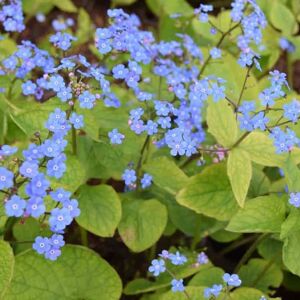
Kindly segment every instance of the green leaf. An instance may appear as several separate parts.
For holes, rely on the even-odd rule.
[[[243,286],[247,286],[256,288],[262,291],[267,293],[271,287],[273,288],[277,288],[280,286],[283,279],[283,274],[279,266],[278,266],[273,262],[262,259],[258,259],[254,258],[249,261],[246,265],[242,266],[238,274],[242,280]],[[273,255],[276,255],[274,252]],[[280,255],[278,252],[277,255]]]
[[[236,142],[238,133],[238,129],[236,119],[233,111],[229,104],[225,101],[220,101],[218,102],[210,102],[208,106],[207,112],[207,116],[208,130],[216,139],[218,143],[225,147],[230,147]]]
[[[22,2],[22,6],[23,10],[27,15],[32,16],[36,15],[38,13],[42,13],[46,14],[47,13],[52,9],[54,4],[52,0],[23,0]]]
[[[280,238],[283,239],[289,236],[289,235],[295,231],[296,231],[300,230],[300,212],[298,208],[292,207],[290,213],[284,222],[283,222],[281,227]]]
[[[176,165],[174,161],[171,160],[166,157],[155,157],[146,164],[143,168],[146,172],[153,176],[153,182],[158,186],[164,189],[172,194],[174,194],[183,187],[184,187],[188,180],[188,178],[184,172]]]
[[[112,6],[114,7],[119,5],[121,6],[125,6],[130,5],[136,2],[138,0],[112,0]]]
[[[77,8],[76,7],[71,0],[52,0],[53,4],[61,10],[66,12],[73,13],[77,12]]]
[[[81,210],[80,216],[76,218],[77,223],[84,228],[89,231],[99,236],[105,237],[109,237],[113,236],[121,218],[121,204],[118,195],[111,186],[103,185],[93,186],[83,185],[78,191],[78,195],[79,207]]]
[[[179,293],[181,292],[174,293],[173,291],[169,291],[162,294],[156,294],[152,296],[149,297],[149,300],[186,300],[188,299],[185,293]],[[204,287],[186,287],[186,291],[192,300],[205,300],[208,298],[204,298]],[[221,295],[224,296],[223,292]]]
[[[118,228],[119,233],[122,239],[128,248],[135,252],[140,252],[145,250],[155,244],[163,233],[166,227],[168,215],[166,207],[158,201],[154,199],[144,201],[140,199],[135,200],[125,199],[122,203],[122,218]]]
[[[122,286],[121,281],[115,270],[109,264],[93,251],[81,246],[67,245],[63,247],[61,257],[55,262],[50,261],[39,255],[32,250],[24,252],[16,257],[14,275],[10,286],[4,300],[14,300],[18,299],[27,300],[37,299],[50,300],[59,300],[82,299],[98,300],[100,295],[101,300],[117,300],[121,297]]]
[[[270,20],[274,27],[280,30],[286,35],[290,35],[297,32],[298,30],[298,25],[294,15],[293,14],[288,7],[277,0],[278,1],[274,1],[274,2],[270,8]]]
[[[57,107],[63,109],[63,105],[58,99],[54,98],[49,100],[45,103],[38,103],[35,101],[29,101],[23,100],[17,101],[17,105],[16,110],[11,109],[10,114],[13,121],[17,124],[19,128],[23,130],[23,132],[29,136],[33,135],[36,132],[40,132],[45,135],[49,132],[45,127],[45,123],[48,118],[49,114],[54,111]]]
[[[239,238],[241,235],[240,233],[230,232],[223,229],[220,230],[215,232],[210,235],[212,239],[213,239],[221,243],[227,243],[235,240]]]
[[[283,252],[283,261],[286,267],[294,274],[300,276],[300,250],[299,252],[300,246],[300,230],[296,231],[294,231],[287,236],[284,241]]]
[[[77,39],[74,43],[75,46],[78,45],[86,43],[92,37],[93,33],[93,27],[89,14],[82,8],[79,9],[78,18],[78,28],[76,33],[76,37]]]
[[[234,215],[238,208],[237,204],[234,198],[226,172],[226,168],[224,164],[216,164],[208,167],[200,174],[191,178],[185,187],[179,193],[176,198],[178,203],[191,209],[203,214],[223,221],[228,220]]]
[[[275,300],[280,300],[280,298],[270,298],[259,290],[252,288],[245,287],[241,287],[239,288],[234,290],[231,294],[231,300],[257,300],[261,298],[263,296],[265,296],[266,299]]]
[[[248,153],[238,148],[236,148],[229,152],[229,155],[227,165],[227,172],[231,185],[234,194],[239,206],[244,207],[244,204],[250,184],[251,179],[252,175],[252,165]]]
[[[258,164],[266,166],[279,166],[283,164],[286,158],[284,155],[276,154],[276,151],[272,141],[268,136],[263,133],[259,132],[252,132],[239,144],[241,145],[237,146],[245,151],[249,154],[251,160]]]
[[[13,251],[8,243],[2,240],[0,240],[0,299],[6,299],[8,298],[4,298],[4,296],[9,286],[13,276],[14,268],[14,264],[15,264]]]
[[[259,244],[257,248],[258,253],[265,259],[270,261],[274,261],[278,266],[282,267],[283,263],[282,260],[282,254],[283,242],[274,238],[271,235],[270,237],[263,239]]]
[[[284,164],[283,169],[285,177],[289,192],[299,192],[300,190],[300,170],[297,165],[297,164],[294,160],[290,154],[288,157],[288,158]]]
[[[250,198],[254,198],[259,196],[268,194],[270,189],[271,184],[270,180],[262,170],[257,165],[253,165],[252,170],[252,176],[247,196]]]
[[[276,195],[272,195],[270,196],[263,196],[252,199],[246,202],[245,207],[241,209],[233,216],[228,225],[226,229],[230,231],[237,232],[280,232],[281,225],[284,220],[285,216],[285,201],[284,197],[280,197]]]
[[[201,269],[190,281],[188,285],[191,286],[203,286],[207,287],[211,286],[215,284],[223,284],[222,276],[224,275],[224,271],[220,268],[212,266],[210,267]]]
[[[71,192],[75,192],[79,186],[80,186],[84,183],[86,179],[86,175],[85,171],[84,166],[79,160],[77,157],[69,153],[67,153],[66,167],[66,171],[61,179],[51,179],[51,186],[53,189],[58,188],[63,188]]]

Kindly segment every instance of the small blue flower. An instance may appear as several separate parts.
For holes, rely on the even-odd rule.
[[[169,255],[169,259],[170,259],[172,264],[177,265],[182,265],[187,262],[187,258],[183,255],[179,253],[179,252],[178,250],[175,254],[171,254]]]
[[[73,218],[75,218],[79,216],[80,214],[80,209],[78,207],[78,201],[75,199],[70,199],[72,200],[67,200],[63,202],[63,207],[69,210],[70,216]]]
[[[44,253],[45,258],[50,260],[53,261],[57,260],[57,259],[61,254],[61,250],[54,247],[50,247],[50,249]]]
[[[7,145],[2,145],[0,149],[0,156],[9,156],[17,152],[18,148],[16,147],[11,146]]]
[[[93,108],[94,104],[94,103],[96,99],[95,95],[91,94],[89,91],[85,91],[78,97],[79,103],[80,101],[80,106],[81,108],[85,108],[89,109]]]
[[[152,176],[149,174],[145,173],[141,180],[141,185],[143,189],[147,188],[147,187],[151,186],[152,182]]]
[[[71,224],[73,218],[72,218],[69,210],[65,208],[54,208],[51,212],[50,218],[49,219],[49,223],[51,227],[51,231],[52,230],[55,232],[62,230],[64,230],[67,225]]]
[[[298,208],[300,207],[300,194],[299,192],[297,193],[290,193],[289,203],[295,207]]]
[[[66,155],[64,154],[59,155],[59,156],[52,159],[47,162],[47,175],[50,176],[57,178],[57,179],[62,177],[66,170],[66,165],[65,163],[66,159]]]
[[[111,144],[122,144],[123,140],[125,137],[124,135],[118,132],[118,129],[114,129],[108,133],[108,136],[110,139]]]
[[[5,204],[6,215],[12,217],[10,216],[20,217],[24,214],[24,210],[26,206],[26,201],[19,197],[20,196],[13,195]]]
[[[218,297],[221,292],[223,288],[223,286],[222,285],[218,285],[214,284],[211,288],[206,288],[204,291],[204,297],[209,299],[211,296]]]
[[[79,115],[74,112],[72,112],[72,113],[69,120],[70,120],[70,122],[74,127],[76,129],[81,129],[84,125],[83,116],[81,115]]]
[[[39,197],[31,197],[28,201],[26,205],[26,214],[30,215],[36,218],[37,218],[43,214],[44,214],[46,209],[44,203],[43,198]]]
[[[53,234],[50,239],[51,246],[58,249],[64,246],[65,244],[65,243],[63,235],[57,234]]]
[[[228,286],[239,287],[241,284],[242,283],[238,275],[237,274],[233,274],[231,275],[227,273],[226,272],[223,276],[223,279],[225,283],[227,283]]]
[[[22,84],[22,88],[23,94],[27,96],[28,95],[34,95],[36,93],[37,85],[30,80],[27,81]]]
[[[216,59],[221,58],[222,54],[222,51],[219,49],[215,47],[210,50],[210,54],[213,59]]]
[[[126,169],[123,174],[122,177],[122,179],[126,182],[124,183],[128,186],[134,184],[136,180],[137,179],[135,170],[130,169]]]
[[[165,272],[166,269],[164,260],[160,259],[159,260],[155,259],[153,260],[152,261],[151,266],[148,268],[149,272],[153,273],[153,276],[158,276],[162,273]]]
[[[129,70],[122,64],[118,64],[120,65],[116,65],[112,70],[114,79],[115,78],[116,79],[125,79],[129,73]]]
[[[3,167],[0,167],[0,189],[4,189],[11,188],[13,185],[13,180],[14,174],[10,171]]]
[[[67,33],[57,32],[56,34],[51,36],[49,40],[52,43],[57,47],[65,51],[69,49],[71,46],[71,42],[77,40],[75,37]]]
[[[20,167],[19,171],[21,175],[25,176],[23,177],[31,178],[35,177],[39,172],[38,173],[39,166],[35,162],[25,161],[24,161]]]
[[[50,192],[50,197],[51,195],[52,199],[58,202],[63,203],[69,200],[70,200],[71,194],[71,192],[67,191],[62,188],[60,188],[54,191]]]
[[[35,238],[35,241],[33,245],[32,246],[34,250],[36,250],[37,253],[42,254],[43,254],[50,250],[51,246],[50,241],[47,237],[43,237],[39,236]]]
[[[185,289],[183,282],[183,279],[178,279],[180,280],[174,279],[171,282],[171,287],[172,285],[171,290],[174,292],[183,292]]]
[[[201,264],[199,265],[207,264],[209,261],[207,255],[203,252],[202,252],[198,254],[197,259],[197,263]]]
[[[147,130],[148,135],[152,135],[158,132],[158,127],[157,123],[153,122],[152,120],[148,120],[146,125],[145,128],[146,132]]]
[[[50,186],[50,182],[46,179],[44,174],[40,173],[39,174],[32,178],[32,180],[26,185],[25,190],[28,196],[33,197],[31,196],[43,197],[46,195],[46,191],[49,187]]]

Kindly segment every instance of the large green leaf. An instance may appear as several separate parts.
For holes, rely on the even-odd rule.
[[[224,273],[223,269],[216,267],[212,266],[210,267],[201,269],[189,282],[189,286],[202,286],[209,287],[215,284],[223,284],[223,280],[222,277]]]
[[[76,32],[76,36],[77,40],[74,43],[75,46],[78,45],[86,43],[92,36],[93,34],[93,28],[91,20],[89,14],[82,8],[79,9],[78,18],[78,28]]]
[[[283,223],[282,224],[281,229],[280,238],[283,239],[287,237],[294,232],[300,230],[300,212],[297,208],[293,207],[292,206],[290,213]]]
[[[293,14],[287,6],[282,3],[278,0],[274,0],[270,8],[270,20],[274,27],[280,30],[286,35],[290,35],[297,32],[298,30],[298,25],[294,15]]]
[[[284,164],[283,168],[286,181],[288,186],[289,192],[299,192],[300,190],[300,170],[298,167],[296,162],[290,154],[288,157],[288,158]]]
[[[171,160],[166,157],[155,157],[147,163],[143,168],[148,173],[153,176],[153,180],[156,185],[164,189],[172,194],[174,194],[180,189],[186,185],[188,178],[184,172],[176,165],[174,161]]]
[[[76,218],[77,223],[87,230],[99,236],[108,237],[113,236],[121,218],[121,204],[118,195],[111,186],[103,185],[93,186],[85,185],[79,188],[78,195],[79,207],[81,210],[80,216]]]
[[[228,176],[230,180],[233,192],[238,203],[243,208],[247,193],[249,188],[252,175],[252,165],[248,153],[238,148],[237,148],[230,151],[227,164],[227,170]]]
[[[185,16],[189,16],[193,14],[193,9],[188,3],[186,0],[178,0],[174,1],[164,0],[146,0],[148,6],[152,11],[155,14],[160,17],[161,17],[165,14],[169,14],[170,15],[174,14],[179,13]]]
[[[292,273],[297,275],[300,276],[300,254],[299,250],[300,246],[300,230],[292,232],[288,237],[286,237],[284,241],[283,252],[283,261],[285,265]]]
[[[118,228],[121,237],[125,244],[134,252],[141,252],[155,244],[163,233],[167,223],[168,216],[166,207],[158,201],[154,199],[145,201],[140,199],[135,200],[125,199],[122,203],[122,218]]]
[[[235,289],[231,294],[231,300],[257,300],[261,299],[262,296],[265,296],[265,299],[276,300],[280,300],[280,298],[270,298],[265,294],[259,290],[252,288],[244,287],[240,287],[242,288]]]
[[[276,151],[272,141],[268,136],[263,133],[259,132],[252,132],[239,144],[241,145],[237,146],[245,151],[249,154],[251,160],[259,164],[266,166],[279,166],[283,164],[286,158],[284,155],[280,155],[276,154]]]
[[[53,4],[61,10],[67,12],[72,13],[77,12],[77,8],[76,7],[73,3],[72,0],[52,0]]]
[[[207,112],[207,116],[208,130],[216,139],[218,143],[225,147],[230,147],[236,142],[238,133],[238,129],[236,119],[233,110],[227,102],[224,100],[217,102],[210,102],[208,106]]]
[[[63,248],[61,257],[55,262],[47,260],[42,256],[31,250],[24,252],[16,257],[16,261],[13,279],[4,300],[16,300],[20,299],[25,300],[39,299],[48,300],[60,300],[81,299],[98,300],[100,296],[102,300],[117,300],[120,298],[122,289],[121,280],[113,268],[104,260],[93,251],[80,246],[68,245]]]
[[[14,255],[12,250],[10,246],[6,241],[0,240],[0,299],[7,299],[3,297],[5,296],[4,295],[9,286],[13,276],[14,268]]]
[[[263,196],[252,199],[246,202],[245,207],[240,209],[232,218],[227,226],[227,230],[235,232],[280,232],[281,225],[284,220],[285,216],[285,201],[284,197],[280,197],[276,195],[269,196]]]
[[[283,274],[279,266],[277,266],[274,262],[261,259],[255,259],[250,260],[246,265],[242,266],[238,274],[242,280],[243,286],[247,286],[256,288],[264,292],[269,292],[270,287],[277,288],[279,287],[283,279]],[[281,255],[278,252],[277,255]],[[276,253],[273,254],[276,255]]]
[[[205,300],[208,298],[204,298],[204,287],[194,287],[190,286],[192,287],[186,287],[186,294],[185,293],[179,292],[174,293],[173,291],[169,291],[161,294],[156,294],[152,296],[149,297],[149,300],[185,300],[189,299],[196,300]],[[189,296],[189,298],[188,299],[186,295],[187,293]],[[222,292],[222,296],[224,296],[223,294]]]
[[[226,168],[224,164],[216,164],[208,167],[200,174],[191,178],[187,184],[179,193],[176,198],[178,203],[191,209],[203,214],[223,221],[228,220],[234,215],[237,210],[238,206],[234,198],[226,172]]]

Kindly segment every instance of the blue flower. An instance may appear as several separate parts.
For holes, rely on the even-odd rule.
[[[12,187],[13,186],[13,182],[14,174],[10,171],[3,167],[0,167],[0,189],[7,189]]]
[[[152,182],[152,176],[149,174],[145,173],[141,180],[141,185],[143,189],[147,188],[147,187],[151,186]]]
[[[200,252],[202,253],[199,253],[197,257],[197,261],[200,265],[207,264],[209,261],[207,256],[204,252]]]
[[[51,195],[52,199],[58,202],[63,203],[69,200],[70,200],[71,194],[71,192],[67,191],[62,188],[60,188],[54,191],[50,192],[50,197]]]
[[[284,117],[289,120],[295,123],[296,122],[298,121],[300,114],[300,102],[294,99],[293,101],[288,104],[284,104],[283,106],[284,112]]]
[[[146,132],[147,130],[148,135],[152,135],[158,132],[158,127],[157,123],[153,122],[152,120],[148,120],[146,125],[145,128]]]
[[[57,259],[61,254],[61,250],[54,247],[50,247],[50,249],[44,253],[45,258],[50,260],[53,261],[57,260]]]
[[[49,181],[45,178],[44,174],[40,173],[39,174],[32,178],[32,180],[26,185],[25,190],[28,196],[33,197],[31,196],[43,197],[46,195],[46,191],[50,185]]]
[[[24,214],[24,210],[26,206],[26,201],[16,195],[14,195],[5,203],[5,207],[6,215],[12,217],[10,216],[20,217]]]
[[[43,254],[50,250],[51,246],[51,244],[49,238],[45,237],[44,237],[39,236],[35,238],[35,241],[33,245],[32,246],[35,251],[40,254]]]
[[[7,145],[2,145],[0,149],[0,156],[9,156],[17,152],[18,148],[16,147],[11,146]]]
[[[22,90],[24,95],[33,95],[35,94],[37,89],[37,85],[30,80],[27,81],[22,84]]]
[[[74,218],[79,216],[80,214],[80,209],[78,207],[78,201],[75,199],[70,199],[72,200],[67,200],[63,202],[63,207],[67,209],[68,209],[69,212],[71,217]]]
[[[39,171],[38,172],[39,166],[35,162],[29,161],[24,161],[20,167],[19,170],[20,174],[24,176],[24,177],[31,178],[36,177],[34,176],[38,175]]]
[[[71,223],[73,219],[71,216],[70,211],[66,208],[54,208],[51,212],[50,218],[49,219],[49,223],[51,227],[51,231],[52,230],[55,232],[62,230],[64,230],[67,225],[71,224]]]
[[[111,144],[122,144],[123,140],[125,137],[124,135],[118,132],[118,129],[114,129],[108,133],[108,135],[110,139]]]
[[[181,254],[177,251],[175,254],[171,254],[169,255],[169,259],[170,259],[172,264],[177,265],[182,265],[187,262],[187,258],[183,255]]]
[[[221,58],[222,54],[222,51],[219,49],[215,47],[210,50],[210,54],[213,59],[216,59]]]
[[[83,116],[81,115],[79,115],[74,112],[72,112],[72,113],[69,120],[70,120],[70,122],[74,127],[76,129],[81,129],[84,125]]]
[[[49,40],[52,43],[57,47],[65,51],[69,49],[71,46],[71,42],[77,40],[75,37],[67,33],[57,32],[57,33],[51,36]]]
[[[84,91],[78,98],[79,102],[80,102],[80,106],[81,108],[85,108],[89,109],[93,108],[96,97],[88,91]]]
[[[298,208],[300,207],[300,194],[299,192],[297,193],[290,193],[289,203],[295,207]]]
[[[183,292],[185,289],[183,282],[183,279],[178,279],[180,280],[174,279],[171,282],[171,287],[172,285],[171,290],[174,292]]]
[[[52,159],[47,162],[47,175],[50,176],[57,178],[61,178],[65,172],[66,170],[66,165],[65,163],[66,159],[66,155],[64,154],[59,155],[59,156]]]
[[[122,175],[122,179],[124,180],[126,185],[128,186],[134,184],[136,180],[137,179],[135,170],[130,169],[126,169]]]
[[[151,265],[148,269],[149,271],[149,272],[153,273],[153,276],[158,276],[162,273],[165,272],[166,269],[164,260],[160,259],[159,260],[156,259],[152,260]]]
[[[215,284],[210,288],[206,288],[204,291],[204,297],[206,298],[210,298],[212,296],[218,297],[221,292],[223,288],[223,287],[224,286]]]
[[[65,86],[61,88],[57,93],[57,97],[63,102],[65,102],[71,99],[73,95],[72,96],[72,91],[71,87],[65,87]]]
[[[63,235],[57,234],[53,234],[50,239],[50,242],[51,246],[57,249],[58,249],[64,246],[65,244]]]
[[[43,214],[44,214],[46,209],[44,203],[43,199],[44,198],[32,196],[28,201],[26,205],[26,214],[30,215],[36,218],[37,218]]]
[[[241,284],[242,283],[238,275],[237,274],[233,274],[231,275],[227,273],[226,273],[223,275],[223,279],[224,281],[228,286],[239,287]]]
[[[112,70],[114,79],[115,78],[116,79],[125,79],[129,73],[129,70],[122,64],[118,64],[120,65],[116,65]]]

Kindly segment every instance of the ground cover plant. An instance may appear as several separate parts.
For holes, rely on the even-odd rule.
[[[125,299],[161,300],[202,299],[242,300],[299,299],[300,291],[300,129],[298,121],[300,117],[299,78],[300,39],[299,35],[300,5],[299,0],[237,0],[231,1],[137,0],[88,1],[82,0],[0,0],[0,237],[0,300],[63,299],[110,300]]]

